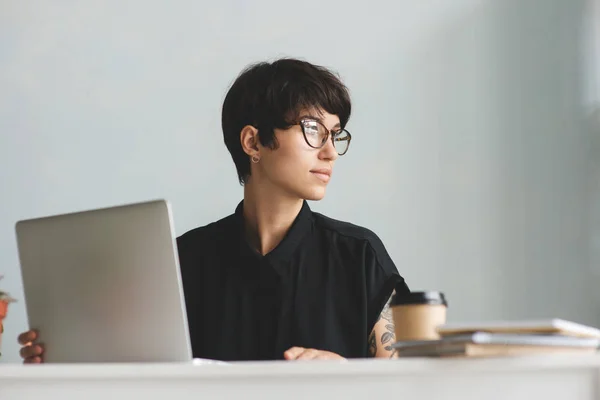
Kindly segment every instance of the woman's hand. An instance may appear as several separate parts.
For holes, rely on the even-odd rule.
[[[33,330],[30,330],[19,335],[18,340],[19,344],[23,346],[20,351],[20,355],[23,359],[23,362],[27,364],[30,363],[41,363],[44,349],[42,345],[35,342],[38,338],[37,332]]]
[[[345,360],[345,358],[335,353],[323,350],[319,350],[310,348],[297,347],[293,347],[284,352],[284,358],[287,360],[309,360],[313,359],[326,360]]]

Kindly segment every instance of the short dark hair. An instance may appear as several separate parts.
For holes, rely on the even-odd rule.
[[[228,91],[222,107],[222,126],[224,141],[232,157],[236,167],[240,184],[246,183],[250,173],[250,161],[248,155],[243,151],[240,140],[240,134],[243,127],[249,125],[254,126],[260,132],[259,138],[262,145],[274,149],[278,146],[273,129],[285,129],[297,123],[298,114],[303,110],[317,108],[339,117],[341,128],[345,127],[349,119],[351,111],[351,103],[348,89],[341,81],[337,74],[324,67],[297,59],[283,58],[270,63],[262,62],[251,65],[242,71]]]

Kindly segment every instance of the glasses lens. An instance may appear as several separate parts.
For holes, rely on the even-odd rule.
[[[327,129],[318,122],[313,120],[302,120],[303,130],[307,141],[311,147],[317,148],[321,148],[325,143],[327,139],[328,135]]]
[[[334,146],[337,152],[341,155],[345,154],[348,149],[350,141],[349,142],[350,138],[347,131],[343,130],[339,132],[335,134],[334,133],[333,140]]]

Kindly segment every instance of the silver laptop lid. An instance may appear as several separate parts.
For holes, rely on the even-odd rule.
[[[46,346],[44,362],[143,362],[192,361],[192,355],[171,211],[168,202],[161,200],[20,221],[16,225],[17,239],[29,326],[40,331],[40,340]]]

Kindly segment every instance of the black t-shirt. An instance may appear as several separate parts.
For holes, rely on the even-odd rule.
[[[281,360],[286,349],[295,346],[331,351],[347,358],[368,357],[368,337],[393,289],[402,293],[409,290],[379,238],[373,232],[361,227],[332,219],[311,211],[306,201],[285,237],[275,249],[263,256],[251,248],[244,238],[243,201],[238,206],[234,214],[211,224],[189,231],[177,239],[184,292],[193,352],[194,357],[224,360]]]

